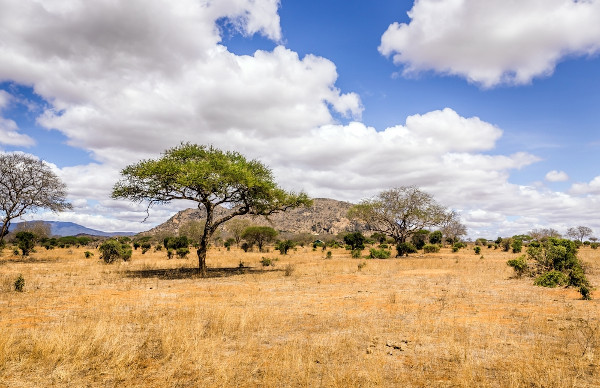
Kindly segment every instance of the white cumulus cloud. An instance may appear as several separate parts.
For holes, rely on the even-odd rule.
[[[545,176],[545,179],[550,182],[562,182],[570,180],[568,174],[563,171],[551,170],[553,171],[549,171]]]
[[[529,83],[533,78],[551,74],[559,61],[568,56],[596,54],[600,48],[600,1],[550,0],[484,0],[417,0],[408,14],[411,19],[409,23],[393,23],[382,36],[379,51],[386,56],[393,56],[394,63],[404,66],[404,74],[430,70],[445,74],[457,75],[485,87],[491,87],[502,83],[513,84]]]

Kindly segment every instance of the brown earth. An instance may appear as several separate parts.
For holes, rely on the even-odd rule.
[[[274,387],[372,387],[600,387],[600,300],[583,301],[574,289],[533,287],[531,278],[515,279],[506,261],[516,255],[484,248],[482,258],[470,249],[384,260],[352,259],[345,249],[332,249],[332,259],[326,259],[325,251],[300,248],[286,255],[219,249],[209,250],[209,278],[197,278],[194,259],[167,260],[164,252],[134,252],[131,262],[105,265],[95,257],[86,260],[82,249],[39,251],[25,261],[5,249],[0,260],[0,387],[197,387],[201,386]],[[591,283],[600,285],[600,251],[583,248],[579,255],[588,266]],[[20,273],[26,280],[25,292],[14,292],[12,285]],[[275,267],[261,267],[261,257],[277,259]]]

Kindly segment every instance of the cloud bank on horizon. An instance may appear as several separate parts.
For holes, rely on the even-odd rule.
[[[0,83],[0,150],[26,152],[45,138],[10,115],[18,108],[28,111],[44,134],[61,134],[70,148],[85,150],[90,159],[71,165],[59,165],[50,158],[45,158],[68,185],[74,210],[51,217],[103,230],[146,230],[188,205],[179,203],[153,209],[147,223],[141,224],[146,206],[111,200],[110,191],[124,165],[152,157],[184,140],[234,150],[269,164],[283,188],[306,191],[311,196],[356,201],[397,185],[416,185],[433,194],[442,203],[460,211],[472,237],[516,234],[544,226],[563,230],[575,224],[588,225],[600,233],[600,223],[590,209],[600,209],[600,177],[590,177],[590,183],[575,182],[567,191],[556,191],[542,182],[569,182],[568,173],[554,169],[545,171],[534,185],[511,184],[511,174],[541,161],[540,157],[526,151],[496,152],[505,130],[476,116],[464,117],[448,102],[445,107],[398,118],[398,125],[377,129],[361,121],[366,108],[359,94],[336,87],[339,75],[335,62],[314,54],[301,55],[286,45],[278,9],[282,6],[277,0],[167,1],[161,0],[42,2],[0,0]],[[430,70],[458,76],[489,89],[500,84],[526,84],[536,77],[550,75],[557,62],[568,56],[595,53],[600,45],[599,2],[560,1],[489,2],[484,9],[479,2],[419,0],[410,11],[410,23],[394,23],[382,32],[379,51],[404,67],[404,74]],[[224,19],[228,27],[250,40],[255,35],[273,42],[274,48],[243,55],[230,51],[223,37]],[[45,102],[37,105],[18,91],[28,87]]]

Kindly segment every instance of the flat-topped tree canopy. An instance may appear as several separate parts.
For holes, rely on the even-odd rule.
[[[198,251],[200,272],[206,274],[206,252],[210,238],[218,226],[239,215],[248,214],[266,216],[300,206],[309,206],[312,202],[305,193],[288,192],[278,187],[269,168],[257,160],[248,160],[238,152],[220,150],[214,147],[181,142],[179,146],[166,150],[161,158],[141,161],[127,167],[121,171],[123,177],[113,188],[112,197],[129,199],[135,202],[148,202],[148,207],[155,203],[167,203],[176,199],[196,201],[199,209],[204,209],[206,213],[206,223]],[[215,206],[225,206],[233,210],[227,215],[215,220],[214,213]]]

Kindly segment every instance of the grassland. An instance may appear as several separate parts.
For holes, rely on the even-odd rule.
[[[384,260],[352,259],[347,251],[334,249],[332,259],[325,259],[325,253],[302,247],[284,257],[276,253],[249,253],[212,249],[209,253],[210,278],[198,278],[192,268],[197,264],[195,260],[167,260],[165,252],[134,252],[131,262],[108,265],[98,260],[98,252],[86,260],[83,249],[39,250],[24,260],[5,249],[0,259],[0,387],[234,387],[314,387],[389,386],[408,387],[600,387],[600,292],[595,292],[593,301],[582,301],[576,289],[546,289],[533,286],[531,278],[515,279],[506,261],[516,255],[485,248],[480,256],[468,249]],[[600,251],[583,248],[580,252],[592,284],[600,286]],[[15,292],[12,284],[20,273],[25,279],[25,292]],[[261,268],[261,257],[277,258],[275,267]],[[241,260],[247,268],[237,269]]]

